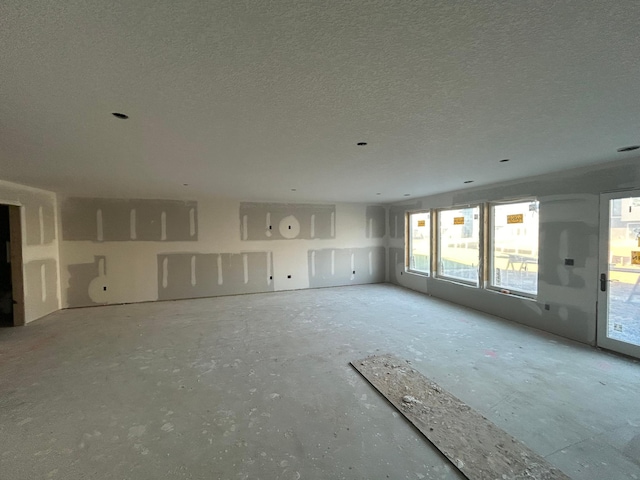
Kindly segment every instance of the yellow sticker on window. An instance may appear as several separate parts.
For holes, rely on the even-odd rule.
[[[631,254],[631,264],[634,265],[640,265],[640,251],[632,251]]]
[[[425,227],[426,225],[426,220],[418,220],[417,225],[419,227]]]
[[[512,224],[523,223],[523,214],[514,214],[510,215],[507,215],[507,224]]]
[[[453,225],[464,225],[465,221],[465,217],[454,217]]]

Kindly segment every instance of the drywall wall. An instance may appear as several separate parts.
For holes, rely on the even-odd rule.
[[[384,238],[386,231],[386,208],[383,206],[372,205],[367,207],[366,212],[366,232],[367,238]]]
[[[414,211],[421,208],[421,203],[414,201],[410,203],[405,203],[399,206],[397,205],[393,205],[389,207],[388,220],[388,229],[390,238],[400,239],[404,238],[405,218],[405,211]]]
[[[39,260],[32,260],[24,264],[24,275],[25,313],[28,314],[28,321],[40,318],[54,311],[59,309],[58,284],[57,280],[58,276],[57,261],[54,259],[41,259]]]
[[[92,199],[91,198],[64,198],[61,206],[62,220],[62,235],[65,240],[110,241],[197,241],[197,202],[163,200],[129,199]]]
[[[246,252],[238,254],[189,254],[179,253],[158,255],[158,299],[164,300],[265,292],[274,290],[272,257],[270,252]]]
[[[19,206],[21,216],[25,321],[27,323],[50,313],[60,308],[59,277],[59,256],[56,214],[57,208],[56,197],[54,193],[8,182],[0,181],[0,203]]]
[[[640,188],[640,167],[636,158],[596,167],[584,168],[512,182],[424,197],[405,204],[395,204],[389,210],[396,215],[399,208],[403,212],[421,209],[434,209],[535,196],[539,202],[539,258],[538,295],[534,300],[463,285],[441,279],[414,274],[404,269],[404,235],[389,238],[389,281],[419,291],[589,344],[594,344],[596,336],[596,307],[598,287],[599,205],[600,193]],[[564,258],[574,259],[574,266],[564,265]]]
[[[61,284],[62,306],[68,307],[214,296],[363,283],[382,282],[385,278],[385,208],[379,205],[341,204],[329,205],[261,203],[212,198],[165,200],[70,198],[60,198],[61,263]],[[325,251],[336,251],[348,261],[331,264],[331,253]],[[357,267],[356,274],[352,274],[352,256]],[[162,212],[169,212],[172,205],[173,210],[162,221]]]
[[[323,239],[335,239],[335,205],[289,204],[247,202],[240,204],[241,240]]]
[[[353,248],[331,248],[316,250],[310,250],[308,254],[309,276],[309,284],[311,288],[368,283],[381,283],[385,281],[385,248],[381,247]]]

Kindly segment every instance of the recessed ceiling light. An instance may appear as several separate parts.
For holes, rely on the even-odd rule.
[[[466,184],[473,183],[473,180],[468,180],[463,182]]]
[[[409,193],[403,195],[406,197],[407,197],[411,195],[412,194],[407,194]]]
[[[113,112],[112,115],[117,118],[120,119],[128,119],[129,117],[129,116],[123,113]]]
[[[511,160],[507,159],[503,159],[498,162],[502,163],[508,162]]]
[[[183,186],[187,186],[190,184],[184,183]]]
[[[381,195],[381,193],[376,193],[376,195]]]
[[[359,142],[358,141],[357,146],[366,146],[367,144],[367,142]]]
[[[298,190],[294,188],[290,190],[292,191],[293,192],[297,191]]]
[[[640,149],[640,145],[631,145],[633,146],[628,146],[619,148],[618,147],[617,152],[627,152],[636,150]]]

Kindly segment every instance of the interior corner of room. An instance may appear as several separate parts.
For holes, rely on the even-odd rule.
[[[166,200],[69,196],[6,182],[2,183],[2,235],[7,246],[3,251],[3,324],[23,325],[62,308],[180,299],[370,283],[389,282],[584,343],[636,355],[634,348],[640,341],[633,322],[638,293],[636,266],[638,211],[634,189],[628,188],[630,171],[637,175],[636,159],[632,159],[385,204],[257,202],[200,198]],[[601,282],[601,275],[606,275],[606,289]]]
[[[188,476],[207,478],[457,478],[456,459],[450,464],[415,440],[415,433],[348,367],[354,359],[387,354],[403,359],[566,473],[587,480],[640,477],[640,421],[635,404],[640,348],[640,102],[638,89],[640,1],[522,2],[282,2],[171,1],[46,3],[5,0],[0,8],[0,386],[0,430],[15,440],[0,451],[0,469],[16,479],[101,475],[105,478]]]

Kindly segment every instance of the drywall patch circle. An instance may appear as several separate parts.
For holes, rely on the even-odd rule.
[[[90,281],[87,292],[91,301],[97,304],[104,304],[108,303],[108,298],[107,289],[108,283],[106,273],[106,259],[103,257],[99,257],[97,263],[97,276]]]
[[[289,215],[281,220],[279,224],[279,231],[282,236],[287,239],[293,239],[297,237],[300,233],[300,224],[294,215]]]

